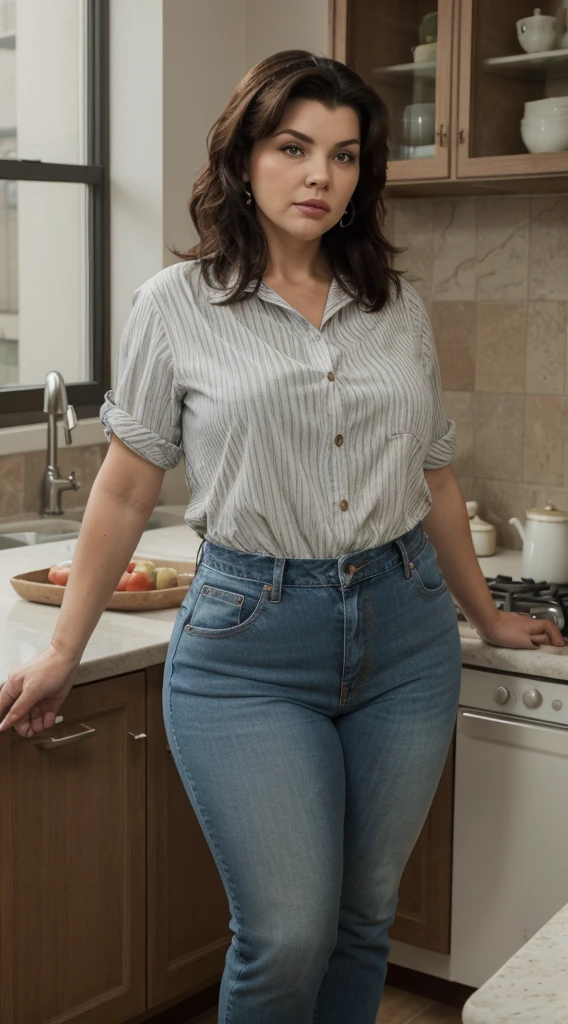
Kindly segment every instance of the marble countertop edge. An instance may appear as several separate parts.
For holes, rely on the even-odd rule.
[[[568,903],[555,915],[482,986],[467,1000],[462,1011],[462,1024],[565,1024],[568,1020]]]

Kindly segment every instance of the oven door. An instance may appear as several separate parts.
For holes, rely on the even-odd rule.
[[[452,975],[455,980],[478,988],[568,901],[568,728],[464,707],[458,713],[456,751],[452,919]]]

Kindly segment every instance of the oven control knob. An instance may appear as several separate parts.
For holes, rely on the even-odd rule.
[[[496,688],[494,694],[494,698],[498,704],[503,705],[507,703],[511,696],[511,691],[505,686],[501,685]]]
[[[527,691],[523,694],[523,700],[526,706],[530,708],[537,708],[542,704],[543,700],[542,695],[538,689],[534,688]]]

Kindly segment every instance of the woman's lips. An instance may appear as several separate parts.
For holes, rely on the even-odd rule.
[[[299,203],[295,204],[297,208],[309,216],[321,219],[323,217],[329,212],[329,209],[322,206],[310,204],[311,203]]]

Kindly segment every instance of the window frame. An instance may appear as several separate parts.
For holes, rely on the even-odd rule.
[[[87,162],[83,164],[62,164],[34,160],[0,159],[0,179],[82,183],[88,187],[88,235],[87,244],[89,311],[89,342],[91,355],[92,379],[86,382],[66,384],[68,400],[74,407],[78,420],[99,415],[105,392],[110,388],[111,359],[110,344],[110,210],[109,157],[109,0],[87,0]],[[43,410],[44,385],[0,387],[0,428],[46,422],[46,414]]]

